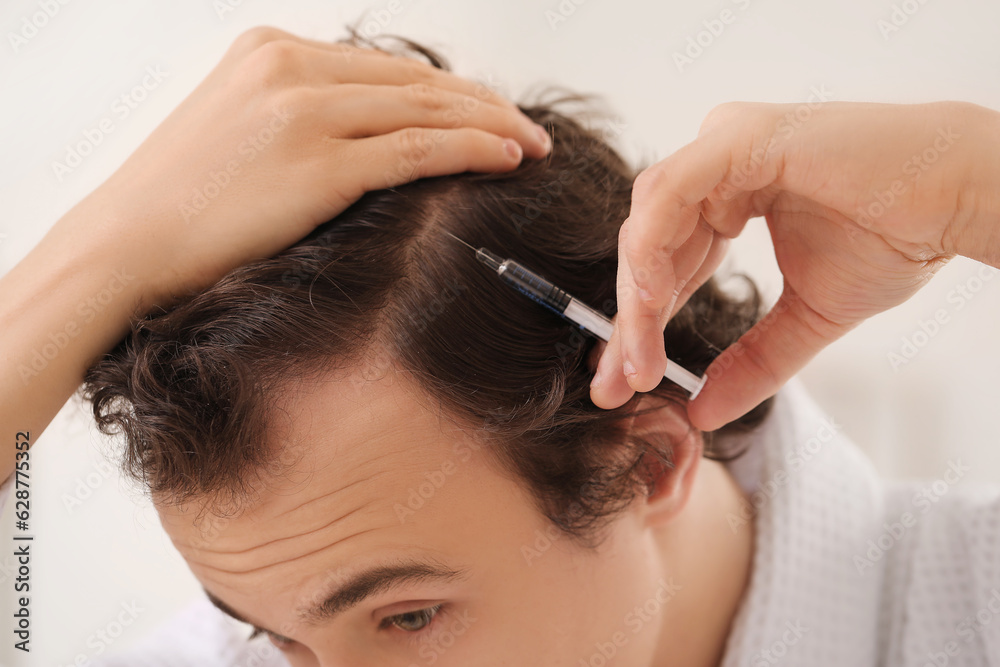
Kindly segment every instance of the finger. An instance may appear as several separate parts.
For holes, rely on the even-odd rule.
[[[699,223],[685,244],[680,247],[674,254],[672,260],[674,265],[675,287],[672,297],[667,306],[668,317],[664,321],[664,325],[679,307],[678,302],[690,283],[702,270],[716,235],[714,230],[707,223],[704,219],[700,219]]]
[[[349,60],[346,64],[339,64],[335,59],[326,59],[327,63],[336,69],[328,72],[336,76],[335,82],[348,83],[356,82],[377,83],[383,85],[404,85],[414,83],[423,83],[475,98],[485,103],[520,112],[516,104],[501,95],[485,84],[462,77],[449,71],[443,70],[421,61],[402,57],[394,57],[390,62],[373,56],[371,51],[362,51],[358,58]]]
[[[619,407],[628,401],[635,392],[629,385],[622,371],[622,359],[620,351],[620,336],[616,325],[608,343],[604,345],[603,352],[600,356],[594,378],[591,384],[590,399],[595,405],[604,409],[611,409]],[[617,314],[613,321],[617,322]]]
[[[715,430],[741,416],[772,395],[823,348],[849,331],[856,323],[846,324],[831,322],[815,312],[786,284],[784,292],[770,312],[738,341],[723,352],[708,368],[706,384],[696,399],[690,403],[688,411],[692,424],[705,431]]]
[[[635,274],[625,259],[625,251],[631,219],[627,219],[621,228],[618,247],[619,257],[617,282],[618,306],[616,331],[620,334],[618,347],[622,362],[621,370],[629,386],[635,391],[649,391],[658,384],[657,368],[661,375],[666,366],[666,358],[663,343],[663,331],[666,322],[665,315],[670,311],[665,307],[656,311],[641,302],[635,280]]]
[[[364,55],[380,54],[387,57],[392,56],[370,49],[362,49],[348,45],[304,39],[286,31],[270,26],[256,26],[241,33],[233,42],[213,70],[185,99],[185,104],[193,104],[213,93],[221,80],[226,81],[232,79],[240,67],[245,66],[245,61],[250,54],[268,44],[281,41],[289,45],[296,44],[321,50],[338,56],[343,60],[350,60],[351,54]],[[172,114],[162,126],[171,127],[180,122]],[[301,81],[301,74],[295,73],[294,81]]]
[[[300,82],[305,81],[324,90],[337,89],[337,84],[361,84],[369,87],[406,88],[397,95],[420,101],[420,106],[438,107],[452,128],[461,124],[462,119],[476,110],[506,112],[509,125],[519,127],[518,132],[507,136],[516,136],[529,156],[540,159],[548,154],[551,144],[548,133],[532,121],[514,105],[483,84],[467,80],[419,61],[400,57],[389,58],[364,54],[347,58],[344,53],[312,47],[293,40],[280,39],[263,44],[246,61],[257,77],[265,81]],[[449,93],[458,97],[445,98]]]
[[[467,171],[482,172],[508,171],[519,164],[523,154],[517,141],[474,128],[434,129],[411,127],[375,137],[350,142],[346,153],[335,157],[336,163],[328,165],[329,173],[342,172],[346,163],[355,171],[356,178],[351,191],[340,193],[347,201],[353,202],[365,192],[397,186],[419,178],[459,173]]]
[[[336,41],[327,41],[307,39],[272,26],[257,26],[247,30],[236,38],[224,56],[224,60],[238,61],[251,52],[270,42],[282,40],[295,42],[315,48],[321,49],[347,56],[365,54],[380,55],[384,57],[395,57],[391,54],[377,49],[355,46],[348,43]]]
[[[622,370],[621,344],[616,327],[616,332],[609,343],[599,342],[591,353],[589,363],[595,374],[594,382],[591,387],[591,399],[594,404],[605,409],[615,408],[625,403],[635,392],[628,383]],[[684,306],[693,294],[712,276],[724,257],[730,240],[720,234],[713,234],[711,246],[701,266],[683,288],[670,314],[671,319]],[[669,351],[669,341],[665,349]],[[618,321],[616,316],[612,321]]]
[[[390,56],[378,51],[351,47],[328,45],[311,46],[298,39],[275,39],[262,44],[244,59],[250,59],[250,67],[282,73],[287,72],[289,80],[314,84],[349,83],[362,83],[384,85],[402,85],[422,83],[473,97],[484,103],[519,112],[517,106],[484,84],[464,78],[416,59],[398,56]]]
[[[621,348],[624,363],[629,362],[630,366],[623,368],[629,385],[638,391],[647,391],[659,385],[667,364],[664,348],[664,329],[669,318],[675,311],[677,302],[687,286],[700,272],[704,274],[703,266],[712,247],[715,232],[705,221],[701,219],[684,244],[671,257],[675,280],[675,291],[671,299],[662,310],[652,310],[639,296],[632,277],[636,272],[626,271],[622,277],[628,289],[619,289],[619,311],[623,336]],[[619,243],[620,252],[625,243]],[[707,270],[709,276],[714,267]]]
[[[662,161],[643,171],[635,181],[629,218],[632,223],[625,255],[635,275],[635,281],[647,306],[653,309],[663,308],[669,303],[676,288],[673,265],[669,260],[697,228],[704,200],[726,177],[732,162],[731,146],[720,133],[713,133],[697,139]],[[720,202],[716,208],[726,208],[726,203]],[[640,273],[642,267],[648,269]]]
[[[543,158],[548,152],[548,135],[542,140],[539,132],[544,130],[520,112],[486,103],[477,98],[421,83],[397,86],[387,85],[347,84],[330,86],[318,93],[316,108],[331,109],[331,123],[336,123],[337,137],[363,137],[389,133],[408,127],[444,128],[475,127],[503,137],[510,137],[518,141],[530,157]]]
[[[705,257],[703,262],[694,275],[684,286],[674,304],[670,314],[670,318],[674,317],[679,310],[685,305],[694,293],[713,275],[724,258],[729,244],[729,239],[717,233],[713,233],[713,238],[708,252]]]

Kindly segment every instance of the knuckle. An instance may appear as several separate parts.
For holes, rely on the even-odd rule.
[[[645,169],[639,173],[634,182],[633,189],[635,197],[640,198],[650,197],[659,189],[664,185],[667,176],[662,163],[657,163]]]
[[[267,42],[256,49],[248,56],[246,70],[250,77],[264,84],[274,84],[294,72],[302,70],[299,64],[300,50],[299,45],[294,41],[282,39]]]
[[[430,65],[421,61],[410,59],[405,59],[405,69],[408,79],[414,83],[430,83],[434,78],[436,69]]]
[[[244,53],[250,53],[266,43],[288,37],[288,33],[271,26],[256,26],[245,31],[238,36],[234,42],[234,48]]]
[[[283,116],[296,118],[314,111],[321,106],[320,94],[313,89],[299,86],[274,92],[272,96],[274,108],[280,110]]]
[[[747,105],[743,102],[726,102],[713,107],[705,117],[700,128],[700,133],[710,130],[716,127],[730,122],[734,122],[742,116],[746,109]]]
[[[630,266],[640,258],[643,249],[639,241],[639,235],[629,232],[634,230],[626,230],[624,224],[619,231],[619,244],[623,251],[625,257],[628,261]],[[632,273],[630,268],[628,273]]]
[[[629,243],[630,235],[630,223],[628,219],[627,221],[620,226],[618,234],[618,244],[626,254],[626,256],[630,256],[632,253]]]
[[[430,148],[426,133],[420,128],[410,127],[402,130],[397,133],[397,146],[400,157],[404,162],[414,167],[418,166],[426,157],[430,153]]]
[[[300,50],[300,46],[296,41],[285,39],[279,39],[266,42],[256,49],[256,53],[260,59],[267,63],[271,63],[283,66],[288,64],[293,61],[297,60]]]
[[[406,84],[406,92],[410,99],[416,104],[427,109],[434,111],[442,109],[444,105],[443,95],[441,91],[426,83],[422,82]]]

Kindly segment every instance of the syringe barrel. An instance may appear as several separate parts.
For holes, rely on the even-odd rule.
[[[572,299],[567,293],[513,260],[504,260],[497,274],[517,289],[534,300],[562,314]]]

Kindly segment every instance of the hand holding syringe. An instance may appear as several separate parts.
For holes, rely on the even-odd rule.
[[[484,248],[477,249],[450,233],[445,232],[474,251],[478,260],[492,269],[500,278],[532,299],[578,325],[584,330],[606,342],[609,341],[614,328],[612,321],[596,310],[588,306],[512,259],[504,259]],[[706,382],[704,377],[699,377],[672,361],[668,359],[664,376],[689,391],[693,400]]]

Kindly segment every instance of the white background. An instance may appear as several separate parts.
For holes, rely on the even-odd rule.
[[[907,0],[910,15],[899,30],[883,36],[877,21],[891,19],[891,0],[693,2],[674,0],[564,0],[565,21],[551,22],[560,0],[401,0],[394,15],[388,1],[246,0],[226,13],[210,0],[68,2],[16,51],[9,39],[40,11],[38,1],[7,0],[0,11],[0,137],[0,273],[10,269],[64,212],[106,178],[213,67],[232,40],[245,28],[266,23],[318,40],[344,36],[343,25],[367,17],[391,18],[384,30],[408,36],[445,52],[461,74],[503,82],[502,91],[517,100],[531,85],[553,83],[604,96],[622,123],[621,148],[629,158],[649,164],[694,138],[701,120],[714,105],[731,99],[800,103],[822,88],[835,100],[903,102],[961,99],[1000,109],[1000,4],[989,0]],[[956,456],[975,466],[962,483],[1000,480],[995,377],[1000,376],[1000,358],[994,346],[1000,331],[1000,279],[976,284],[977,264],[956,259],[918,297],[892,312],[875,318],[820,355],[803,374],[807,386],[836,421],[867,451],[886,477],[939,477]],[[157,517],[141,493],[114,475],[101,475],[102,460],[113,449],[96,435],[83,408],[71,401],[33,449],[34,632],[30,659],[11,650],[10,620],[0,621],[0,663],[60,666],[97,653],[92,634],[108,626],[124,603],[135,602],[144,610],[110,650],[127,646],[196,594],[198,587],[160,529]],[[59,180],[51,165],[110,112],[112,101],[139,84],[148,65],[168,72],[166,79],[84,159],[80,166]],[[749,271],[772,301],[781,285],[761,219],[734,246],[732,267]],[[911,362],[893,369],[887,357],[942,308],[950,321],[922,347]],[[727,8],[736,19],[710,41],[696,61],[680,72],[672,58]],[[10,508],[0,528],[0,616],[10,619]],[[954,290],[961,285],[981,289],[958,309]],[[65,500],[76,495],[83,501],[70,509]],[[16,430],[16,424],[3,424],[4,438]],[[383,29],[366,21],[362,30]]]

